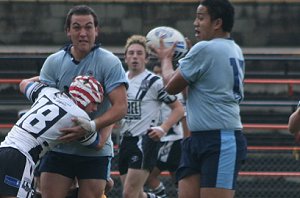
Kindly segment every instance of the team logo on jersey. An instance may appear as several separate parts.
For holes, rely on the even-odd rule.
[[[139,100],[128,100],[128,105],[127,116],[126,114],[125,119],[133,120],[137,120],[141,119],[141,101]]]
[[[142,91],[147,91],[149,88],[150,80],[146,79],[144,79],[141,84],[140,89]]]

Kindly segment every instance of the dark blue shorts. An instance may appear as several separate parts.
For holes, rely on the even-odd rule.
[[[60,174],[73,179],[77,176],[77,179],[100,179],[107,180],[110,176],[111,156],[101,156],[97,157],[81,156],[67,154],[50,151],[44,156],[42,158],[39,168],[39,172],[48,172]]]
[[[201,187],[216,188],[235,189],[236,181],[241,165],[246,160],[247,146],[246,139],[241,131],[217,130],[212,131],[206,131],[192,132],[192,136],[183,140],[182,145],[182,154],[180,164],[176,174],[177,180],[181,180],[183,178],[195,174],[200,174],[200,181]]]

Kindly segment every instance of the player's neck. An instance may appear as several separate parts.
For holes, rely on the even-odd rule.
[[[71,51],[71,53],[73,57],[76,61],[80,61],[89,53],[83,53],[78,50],[75,49],[74,46],[72,46]]]
[[[143,70],[130,70],[128,76],[129,79],[131,79],[135,77],[136,76],[137,76],[145,71],[145,69]]]
[[[227,32],[219,31],[221,32],[217,32],[214,36],[214,38],[222,38],[226,39],[230,38],[230,34],[231,33]]]

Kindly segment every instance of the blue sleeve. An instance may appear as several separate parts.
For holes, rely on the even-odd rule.
[[[202,41],[193,46],[186,56],[183,58],[179,60],[179,66],[180,72],[185,80],[190,83],[192,83],[196,81],[201,78],[202,74],[206,72],[207,68],[207,61],[212,60],[214,60],[210,58],[214,56],[207,53],[206,48],[206,42]]]
[[[110,67],[106,67],[106,71],[104,72],[105,76],[105,80],[104,84],[106,88],[106,92],[109,93],[121,84],[124,84],[127,89],[128,87],[128,81],[126,76],[125,71],[119,59],[117,58],[110,62]]]
[[[40,72],[40,81],[52,87],[56,87],[57,79],[57,75],[56,73],[58,68],[56,62],[56,60],[54,56],[50,55],[45,61]]]

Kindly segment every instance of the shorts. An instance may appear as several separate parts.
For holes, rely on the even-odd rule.
[[[14,148],[8,147],[2,147],[0,150],[0,196],[7,196],[20,197],[24,198],[32,196],[34,192],[33,183],[33,176],[34,166],[21,152]]]
[[[39,172],[45,172],[56,173],[75,180],[75,176],[78,180],[83,179],[100,179],[107,180],[110,176],[111,156],[101,156],[97,157],[91,156],[81,156],[62,153],[50,151],[43,156],[39,166]]]
[[[119,158],[118,164],[120,175],[128,174],[127,173],[127,172],[129,168],[136,169],[148,170],[150,172],[154,167],[156,163],[158,148],[160,142],[152,140],[148,135],[142,135],[144,136],[128,137],[123,137],[121,144],[120,143]]]
[[[158,156],[157,160],[156,165],[157,168],[162,171],[166,170],[170,172],[175,172],[177,169],[179,165],[181,153],[181,139],[175,141],[171,141],[161,142],[161,145],[158,152]]]
[[[206,131],[192,132],[190,137],[183,140],[182,145],[182,154],[180,164],[176,174],[177,180],[180,180],[187,176],[196,174],[200,174],[200,183],[201,187],[214,188],[221,188],[234,190],[236,185],[236,181],[241,165],[245,162],[247,151],[247,144],[246,139],[241,131],[217,130],[212,131]]]

